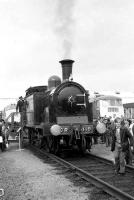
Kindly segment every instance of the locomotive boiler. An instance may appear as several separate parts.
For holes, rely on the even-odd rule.
[[[57,154],[62,151],[67,150],[71,150],[76,149],[83,154],[86,150],[91,148],[91,137],[93,134],[93,123],[92,104],[89,103],[89,93],[85,90],[83,86],[76,82],[72,81],[72,70],[73,60],[67,59],[60,61],[62,68],[62,80],[57,76],[51,76],[48,80],[48,86],[41,86],[31,87],[27,89],[26,94],[26,118],[25,129],[28,133],[30,142],[31,142],[50,152]]]

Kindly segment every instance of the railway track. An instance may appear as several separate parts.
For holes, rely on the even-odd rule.
[[[46,156],[53,160],[57,163],[57,161],[61,165],[67,168],[72,172],[73,170],[73,172],[94,185],[117,199],[122,200],[134,200],[134,167],[130,166],[126,166],[126,173],[124,176],[115,174],[114,172],[114,168],[112,162],[106,159],[91,155],[90,154],[84,157],[76,156],[67,157],[63,159],[52,154],[45,152],[42,150],[36,149],[38,148],[31,146],[32,150],[38,154],[42,156]]]

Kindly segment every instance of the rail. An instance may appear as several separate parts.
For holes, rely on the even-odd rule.
[[[101,178],[99,178],[91,172],[92,173],[90,173],[84,169],[82,169],[75,164],[72,164],[71,162],[64,159],[58,157],[52,154],[45,152],[44,151],[32,146],[32,149],[41,153],[41,154],[46,156],[59,163],[65,167],[70,169],[80,176],[87,181],[92,183],[94,185],[100,188],[107,193],[116,198],[120,200],[134,200],[134,196],[131,196],[129,193],[125,192],[113,185],[108,183],[107,181],[103,181]],[[90,168],[92,164],[89,162],[89,165],[86,167]],[[122,179],[122,177],[118,177],[117,179],[121,179],[124,180],[126,179]],[[134,169],[132,168],[131,169],[134,173]],[[111,173],[114,174],[114,173],[111,169]],[[103,158],[102,163],[104,163],[104,159]],[[89,157],[88,156],[88,161],[89,161]],[[131,187],[132,191],[133,191],[133,186],[132,189]],[[82,163],[83,165],[83,161],[81,161]],[[94,168],[93,165],[92,167]],[[100,173],[101,175],[101,170]],[[97,159],[96,157],[95,159]],[[100,157],[99,159],[101,159]],[[79,163],[80,165],[80,162]],[[97,166],[97,163],[96,164]]]

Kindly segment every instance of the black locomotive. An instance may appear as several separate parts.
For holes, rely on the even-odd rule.
[[[78,83],[74,82],[71,77],[73,60],[66,59],[61,61],[60,62],[62,66],[62,74],[63,78],[62,82],[58,76],[53,76],[49,78],[48,82],[48,86],[43,86],[31,87],[26,90],[26,98],[25,96],[26,104],[26,120],[24,128],[27,133],[28,133],[30,142],[40,146],[40,148],[43,148],[48,151],[57,154],[61,151],[77,149],[79,152],[84,153],[86,150],[91,148],[91,137],[93,134],[93,122],[92,105],[89,104],[89,95],[87,91]]]

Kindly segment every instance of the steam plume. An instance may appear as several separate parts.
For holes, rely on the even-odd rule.
[[[57,5],[56,19],[55,30],[58,36],[62,43],[63,53],[63,57],[65,58],[69,58],[71,55],[72,46],[73,42],[73,30],[74,26],[73,11],[75,5],[75,1],[77,0],[57,0],[58,4]]]

